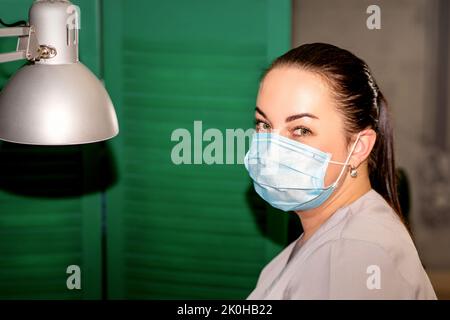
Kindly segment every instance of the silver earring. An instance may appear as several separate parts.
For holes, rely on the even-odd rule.
[[[350,175],[352,178],[356,178],[357,176],[357,169],[353,166],[351,166]]]

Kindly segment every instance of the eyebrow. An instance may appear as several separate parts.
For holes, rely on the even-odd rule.
[[[265,118],[268,119],[265,113],[260,109],[256,106],[255,110]]]
[[[310,113],[301,113],[299,114],[291,115],[285,119],[285,122],[289,122],[305,117],[309,117],[315,119],[319,119],[318,117]],[[257,107],[256,106],[255,110],[267,119],[268,119],[264,112],[260,109]]]
[[[310,113],[301,113],[299,114],[293,115],[286,118],[285,122],[289,122],[305,117],[309,117],[315,119],[319,119],[318,117]]]

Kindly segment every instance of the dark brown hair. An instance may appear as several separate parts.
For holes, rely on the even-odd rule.
[[[329,85],[336,99],[338,107],[344,118],[346,131],[348,135],[348,142],[352,135],[367,128],[372,128],[377,134],[376,142],[370,155],[368,161],[369,176],[372,187],[388,202],[400,218],[404,222],[397,191],[397,183],[393,144],[393,131],[387,107],[387,103],[376,82],[368,66],[365,62],[348,51],[329,44],[319,43],[313,43],[300,46],[289,51],[276,59],[264,73],[263,77],[272,69],[282,66],[292,66],[313,72],[323,77]]]

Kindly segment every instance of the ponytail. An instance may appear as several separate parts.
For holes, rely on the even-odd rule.
[[[369,175],[372,188],[376,190],[391,206],[403,222],[405,222],[401,210],[397,187],[397,179],[394,152],[394,145],[393,128],[391,122],[386,100],[380,91],[378,91],[377,103],[379,114],[375,129],[377,133],[376,142],[369,158]]]

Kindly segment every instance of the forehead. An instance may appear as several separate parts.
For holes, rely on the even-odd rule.
[[[284,116],[289,113],[297,112],[310,112],[320,117],[320,114],[328,113],[335,111],[335,101],[332,96],[330,89],[325,80],[319,75],[310,71],[291,66],[282,66],[271,70],[265,77],[260,85],[257,101],[257,106],[268,115],[276,116]]]

